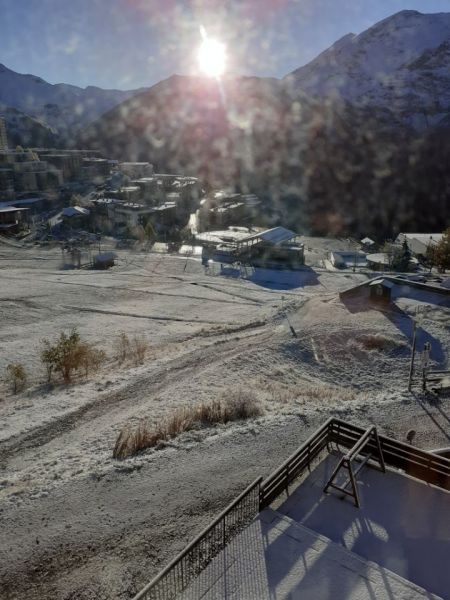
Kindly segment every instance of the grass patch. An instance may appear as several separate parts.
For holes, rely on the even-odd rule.
[[[394,339],[389,337],[384,336],[380,334],[365,334],[354,338],[354,344],[368,351],[390,351],[395,349],[403,345]]]
[[[262,415],[262,410],[255,395],[251,392],[240,390],[236,390],[216,400],[206,403],[201,403],[193,406],[179,408],[173,411],[167,418],[152,425],[145,421],[141,421],[137,427],[133,428],[128,426],[122,429],[116,441],[112,458],[121,459],[132,456],[143,450],[156,446],[158,443],[172,439],[185,432],[200,426],[212,426],[233,421],[244,420]]]
[[[264,388],[268,400],[277,404],[287,404],[313,402],[320,404],[340,401],[344,402],[359,399],[361,396],[361,391],[350,388],[339,388],[324,384],[314,384],[307,381],[300,381],[295,384],[285,384],[277,382],[263,382]]]
[[[117,337],[114,344],[116,358],[121,365],[123,363],[129,359],[135,366],[142,365],[147,354],[149,347],[148,343],[144,337],[136,335],[130,339],[126,334],[122,332]]]

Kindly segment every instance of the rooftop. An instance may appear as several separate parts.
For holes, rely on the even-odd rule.
[[[246,243],[254,241],[256,242],[260,241],[277,245],[290,240],[294,239],[298,235],[296,233],[283,227],[276,227],[249,236],[239,241],[242,243]]]

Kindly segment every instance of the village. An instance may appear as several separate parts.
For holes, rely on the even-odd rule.
[[[64,150],[47,148],[9,149],[5,122],[0,117],[0,234],[25,244],[57,246],[62,250],[62,268],[98,267],[103,268],[114,265],[114,248],[123,248],[189,254],[201,254],[204,267],[211,260],[215,262],[292,270],[318,266],[332,270],[414,272],[423,280],[440,278],[432,269],[439,266],[434,253],[443,236],[442,232],[418,233],[399,233],[394,240],[374,240],[367,236],[361,238],[329,239],[324,246],[322,240],[307,236],[307,231],[293,232],[274,219],[268,218],[266,208],[255,194],[237,193],[223,189],[206,189],[198,177],[154,172],[154,166],[148,162],[121,162],[102,157],[97,152],[89,150]]]

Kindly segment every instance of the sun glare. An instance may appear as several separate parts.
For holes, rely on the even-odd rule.
[[[217,40],[210,38],[205,35],[198,51],[198,62],[200,70],[206,75],[211,77],[220,78],[224,73],[226,65],[226,52],[225,45]]]

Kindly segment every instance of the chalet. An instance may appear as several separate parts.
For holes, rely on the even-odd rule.
[[[235,253],[236,259],[242,262],[261,267],[296,267],[304,265],[304,245],[300,241],[298,234],[283,227],[276,227],[271,229],[259,232],[245,237],[237,241]]]
[[[442,238],[442,233],[400,233],[395,240],[395,244],[402,245],[406,239],[410,252],[418,257],[425,257],[427,252],[428,247],[436,245]]]

